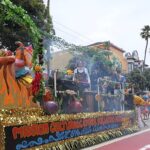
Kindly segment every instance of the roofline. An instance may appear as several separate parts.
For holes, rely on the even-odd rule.
[[[122,49],[115,45],[109,41],[105,41],[103,42],[97,42],[86,46],[95,46],[106,43],[107,42],[109,42],[110,46],[114,47],[115,48],[124,53],[126,51]]]
[[[127,60],[130,59],[137,61],[136,60],[135,58],[131,56],[132,57],[126,57]]]

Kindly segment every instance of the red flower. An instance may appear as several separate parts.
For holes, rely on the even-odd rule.
[[[34,95],[38,94],[38,93],[40,89],[40,83],[42,78],[42,74],[40,72],[36,72],[35,75],[35,77],[32,82],[32,94]]]

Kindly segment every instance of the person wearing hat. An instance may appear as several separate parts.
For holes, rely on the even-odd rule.
[[[80,87],[82,88],[85,89],[83,88],[88,88],[90,85],[90,77],[88,71],[86,67],[84,67],[84,63],[81,61],[80,60],[77,64],[77,67],[74,71],[73,77],[73,81],[84,86]]]
[[[85,64],[81,61],[80,60],[77,64],[77,67],[74,71],[73,77],[73,81],[74,81],[77,87],[78,94],[80,98],[80,99],[82,102],[86,112],[87,107],[87,105],[86,101],[83,101],[83,100],[85,96],[84,92],[85,92],[86,90],[87,92],[90,87],[90,81],[91,83],[90,78],[87,68],[83,65]]]

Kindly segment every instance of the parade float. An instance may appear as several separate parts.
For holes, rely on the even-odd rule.
[[[82,104],[78,96],[77,92],[74,91],[76,84],[72,81],[64,79],[60,81],[58,76],[60,72],[54,71],[53,78],[53,86],[50,88],[44,86],[44,80],[42,76],[42,65],[41,60],[42,54],[38,54],[39,64],[35,63],[34,67],[32,62],[33,50],[32,46],[25,46],[20,42],[16,42],[18,47],[14,56],[11,51],[0,49],[0,72],[1,82],[0,95],[1,99],[0,108],[0,121],[1,119],[0,128],[0,138],[1,148],[6,150],[34,149],[45,149],[49,148],[54,149],[79,149],[90,146],[112,139],[138,131],[135,113],[134,111],[108,111],[100,110],[100,107],[96,112],[94,109],[94,102],[98,102],[98,108],[102,101],[103,100],[99,97],[106,96],[101,94],[99,89],[94,95],[92,91],[85,91],[86,96],[84,101],[87,101],[88,112],[84,112]],[[26,70],[26,67],[33,68],[32,77],[29,70]],[[72,73],[69,69],[66,73],[67,79]],[[73,88],[67,85],[68,83],[73,85]],[[100,84],[99,80],[98,84]]]
[[[45,87],[44,80],[42,74],[43,64],[42,60],[43,54],[43,50],[39,46],[41,35],[33,22],[26,13],[26,12],[19,7],[15,6],[8,0],[2,0],[3,7],[6,13],[6,20],[12,20],[16,23],[19,23],[27,27],[32,38],[33,48],[29,46],[24,46],[22,42],[17,42],[18,48],[14,56],[9,50],[0,50],[0,79],[1,77],[0,86],[0,146],[2,150],[40,149],[53,149],[67,150],[76,149],[76,150],[90,146],[138,131],[139,129],[136,122],[136,115],[134,111],[100,111],[100,108],[94,111],[93,103],[98,101],[99,106],[102,96],[98,89],[96,93],[90,91],[86,91],[89,109],[84,113],[82,104],[78,95],[73,89],[67,89],[66,85],[69,81],[62,80],[60,84],[66,87],[62,89],[58,89],[57,85],[59,85],[57,78],[57,72],[54,70],[53,81],[53,85],[50,90],[49,87]],[[33,74],[25,67],[32,68]],[[67,76],[73,73],[68,71]],[[12,15],[8,15],[10,11]],[[74,84],[75,83],[69,82],[69,83]]]
[[[133,111],[129,111],[123,112],[124,111],[106,112],[96,112],[92,109],[88,112],[83,112],[82,108],[82,104],[79,102],[75,92],[72,90],[58,91],[56,83],[56,71],[54,74],[54,89],[50,89],[43,86],[42,69],[42,65],[36,65],[33,67],[34,72],[34,76],[31,78],[31,74],[27,73],[24,67],[27,66],[30,68],[32,66],[31,59],[33,49],[31,47],[27,47],[23,46],[21,42],[17,42],[19,43],[19,47],[16,51],[16,55],[13,55],[8,51],[1,50],[0,63],[0,75],[1,79],[0,94],[1,99],[0,108],[0,127],[0,140],[1,148],[6,150],[35,149],[45,149],[49,148],[54,149],[79,149],[90,146],[115,138],[138,131],[135,114]],[[71,101],[71,103],[59,104],[60,105],[70,105],[63,108],[71,107],[71,111],[67,111],[64,113],[57,113],[59,112],[58,108],[61,109],[56,101],[58,95],[56,94],[60,94],[63,98],[64,95],[70,95],[66,97]],[[90,109],[92,103],[88,103]],[[100,97],[96,99],[100,102]],[[94,98],[92,101],[96,101]]]

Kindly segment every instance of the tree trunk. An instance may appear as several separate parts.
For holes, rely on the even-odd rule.
[[[143,69],[144,71],[145,66],[146,56],[148,44],[148,38],[146,41],[145,53],[144,56]]]

